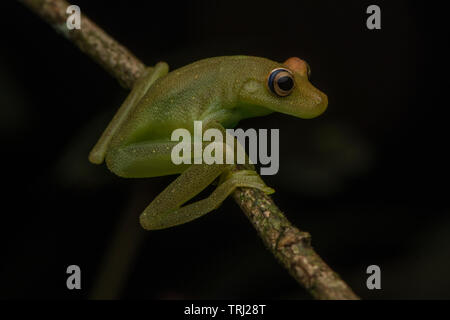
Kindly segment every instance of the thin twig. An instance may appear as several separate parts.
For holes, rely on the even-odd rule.
[[[147,234],[143,228],[137,223],[139,213],[138,208],[142,203],[142,199],[149,194],[148,190],[140,185],[135,186],[128,203],[121,214],[117,222],[110,241],[102,259],[97,276],[90,292],[89,299],[98,300],[111,300],[118,299],[122,291],[125,286],[131,270],[138,254],[138,251]]]
[[[71,4],[62,0],[19,0],[47,22],[59,33],[75,44],[79,49],[98,63],[115,78],[119,81],[121,85],[127,88],[131,88],[135,80],[140,77],[144,69],[144,64],[135,57],[130,51],[108,35],[92,21],[84,15],[81,20],[81,29],[68,30],[66,23],[68,16],[66,12],[67,8]]]
[[[267,247],[296,280],[317,299],[359,299],[345,282],[330,268],[314,250],[311,245],[311,236],[306,232],[302,232],[291,224],[269,196],[256,189],[246,188],[238,188],[232,195],[255,228]],[[82,14],[81,29],[67,30],[66,25],[67,14],[66,9],[70,4],[63,0],[20,0],[36,13],[98,63],[124,86],[130,88],[143,72],[144,64],[140,61],[125,48],[113,39],[86,17]]]

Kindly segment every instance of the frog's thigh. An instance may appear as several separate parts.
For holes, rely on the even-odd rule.
[[[150,142],[132,144],[127,146],[122,146],[114,148],[107,153],[106,158],[106,164],[111,171],[119,176],[127,178],[140,178],[161,176],[180,173],[186,170],[188,166],[183,164],[179,165],[175,165],[171,159],[171,149],[179,142]]]

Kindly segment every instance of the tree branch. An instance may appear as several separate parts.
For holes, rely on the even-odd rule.
[[[300,284],[316,299],[359,299],[350,288],[322,259],[314,250],[311,245],[311,237],[309,233],[301,231],[291,224],[269,196],[256,189],[246,188],[238,188],[232,195],[257,231],[267,247],[296,280]],[[68,30],[66,26],[67,8],[70,4],[63,0],[19,0],[46,21],[56,30],[70,40],[81,50],[97,62],[126,88],[131,88],[133,84],[140,76],[144,69],[144,64],[125,48],[113,39],[83,14],[81,20],[81,29]]]

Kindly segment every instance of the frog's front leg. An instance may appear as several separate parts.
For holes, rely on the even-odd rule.
[[[89,161],[95,164],[101,164],[105,157],[110,142],[114,135],[126,120],[131,111],[133,110],[140,100],[155,81],[168,73],[169,68],[166,62],[159,62],[153,67],[147,67],[144,72],[144,74],[137,80],[128,96],[127,97],[120,107],[96,144],[89,154]]]

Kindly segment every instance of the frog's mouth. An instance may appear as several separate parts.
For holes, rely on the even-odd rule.
[[[311,90],[306,103],[302,103],[300,111],[297,115],[301,118],[309,119],[310,118],[314,118],[324,113],[328,106],[328,99],[327,95],[322,92],[311,85],[311,86],[315,90]],[[295,115],[297,114],[292,114]]]
[[[298,87],[289,97],[282,98],[287,102],[274,106],[274,110],[281,113],[287,114],[304,119],[309,119],[317,117],[326,111],[328,104],[328,96],[316,88],[306,80],[299,80]]]

